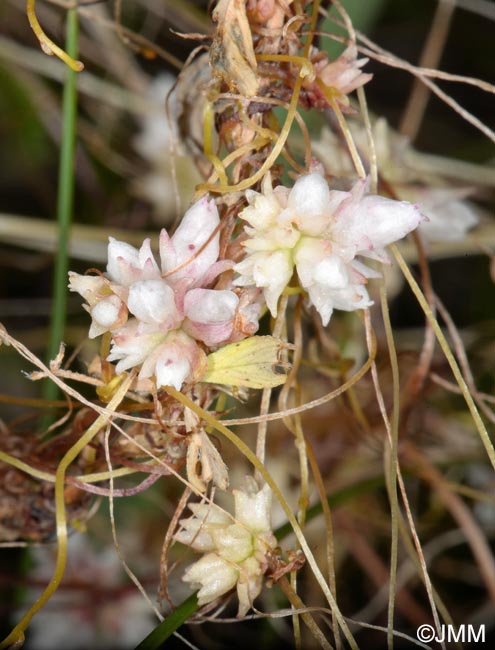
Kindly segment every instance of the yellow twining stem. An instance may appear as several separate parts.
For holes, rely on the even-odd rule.
[[[304,47],[302,56],[270,55],[258,55],[257,60],[288,61],[300,66],[299,74],[293,88],[293,93],[288,109],[286,119],[273,149],[257,172],[250,177],[234,185],[220,183],[216,185],[210,182],[198,185],[196,189],[196,197],[201,196],[208,192],[223,193],[243,191],[254,185],[268,172],[284,148],[287,139],[297,112],[298,101],[304,79],[313,73],[313,67],[309,59],[310,48],[314,37],[314,31],[318,17],[321,0],[314,0],[309,31]],[[223,160],[224,169],[227,161]]]
[[[84,68],[84,64],[80,61],[74,59],[67,54],[64,50],[59,47],[50,39],[46,36],[35,14],[35,0],[27,0],[27,15],[31,28],[38,39],[42,50],[47,55],[51,56],[55,55],[73,70],[76,72],[81,72]]]
[[[213,150],[213,137],[214,121],[215,115],[212,101],[206,102],[203,114],[203,141],[204,155],[211,163],[221,183],[226,185],[228,184],[228,180],[225,168],[222,162]]]
[[[91,441],[109,420],[110,416],[104,412],[95,421],[66,453],[59,463],[55,475],[55,506],[57,537],[58,547],[55,571],[49,583],[41,595],[25,614],[9,635],[0,644],[1,650],[11,647],[20,647],[24,640],[24,633],[34,615],[46,604],[58,588],[64,574],[67,558],[67,541],[68,537],[67,520],[65,505],[65,478],[67,469],[77,456]],[[123,381],[108,405],[108,411],[114,412],[122,401],[134,379],[134,374],[129,374]]]

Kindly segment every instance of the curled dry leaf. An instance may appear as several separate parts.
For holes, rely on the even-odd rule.
[[[255,96],[258,91],[258,82],[255,70],[257,66],[249,23],[247,18],[245,2],[241,0],[220,0],[213,13],[213,20],[218,24],[210,50],[210,63],[215,77],[219,77],[228,84],[231,89],[247,97]]]
[[[220,454],[204,430],[192,434],[188,442],[187,461],[187,476],[190,483],[200,492],[204,492],[209,482],[212,481],[218,487],[223,490],[227,490],[229,483],[228,470]],[[200,464],[201,470],[197,469]]]

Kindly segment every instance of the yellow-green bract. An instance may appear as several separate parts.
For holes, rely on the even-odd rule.
[[[227,345],[208,356],[208,371],[200,381],[249,388],[266,388],[275,387],[284,383],[286,378],[284,373],[277,372],[276,366],[280,364],[280,354],[281,350],[290,346],[283,341],[270,336],[254,336],[232,344]]]

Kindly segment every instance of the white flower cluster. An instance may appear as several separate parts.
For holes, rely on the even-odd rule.
[[[235,284],[262,288],[269,309],[275,317],[279,297],[290,281],[296,268],[300,284],[308,293],[310,300],[319,313],[324,325],[328,323],[334,308],[347,311],[365,308],[372,304],[365,286],[367,279],[381,275],[363,264],[357,257],[366,257],[384,262],[388,261],[384,247],[400,239],[416,228],[423,218],[418,208],[412,204],[366,194],[367,182],[359,181],[350,192],[330,190],[325,179],[318,172],[299,177],[291,191],[281,185],[272,190],[270,176],[265,177],[261,193],[248,190],[246,194],[249,204],[239,215],[250,225],[244,228],[249,237],[243,244],[248,256],[234,267],[240,275]]]
[[[172,238],[162,229],[159,242],[160,266],[156,262],[147,239],[139,250],[125,243],[110,238],[106,275],[87,276],[71,273],[69,287],[83,296],[92,319],[89,337],[110,332],[112,345],[107,361],[115,361],[117,374],[138,366],[140,379],[156,378],[156,386],[172,386],[179,390],[185,382],[196,382],[206,371],[208,350],[256,333],[261,306],[257,294],[261,288],[270,311],[275,317],[279,298],[296,270],[299,281],[326,326],[334,309],[351,311],[372,305],[365,285],[369,278],[380,277],[378,272],[366,266],[358,257],[367,257],[384,262],[389,261],[383,247],[401,238],[418,226],[423,217],[415,205],[366,194],[367,182],[359,181],[350,192],[330,190],[325,179],[317,172],[298,178],[292,189],[280,186],[273,189],[269,175],[264,179],[261,193],[250,190],[246,192],[249,205],[238,215],[250,224],[245,229],[249,237],[243,244],[247,256],[234,267],[239,275],[233,285],[257,288],[240,291],[230,284],[224,289],[207,289],[220,273],[235,266],[231,260],[219,260],[219,215],[214,201],[203,198],[189,209]]]
[[[160,268],[152,255],[149,239],[138,250],[126,243],[110,238],[106,275],[88,276],[70,273],[69,288],[81,294],[86,301],[85,309],[93,316],[89,334],[92,338],[109,331],[112,336],[112,346],[108,361],[117,361],[116,372],[120,373],[134,367],[141,366],[139,377],[143,379],[155,376],[158,387],[169,385],[180,390],[184,382],[197,380],[206,370],[206,355],[203,348],[217,346],[237,337],[234,325],[245,316],[244,330],[253,333],[257,330],[257,313],[249,304],[239,316],[239,298],[233,290],[204,289],[223,271],[232,267],[232,261],[218,261],[219,249],[219,217],[215,203],[204,198],[197,202],[188,210],[172,238],[163,229],[160,236]]]
[[[361,68],[368,62],[368,58],[357,59],[358,52],[355,45],[349,45],[337,59],[329,61],[327,55],[312,47],[310,56],[314,70],[314,77],[303,83],[309,105],[323,111],[330,106],[326,93],[330,93],[344,110],[350,105],[348,94],[367,83],[372,78],[372,74],[364,73]]]
[[[244,490],[233,490],[235,505],[235,518],[216,506],[205,503],[189,505],[194,515],[180,521],[182,528],[175,536],[175,540],[206,554],[186,570],[183,580],[199,588],[198,601],[200,606],[209,603],[236,587],[239,601],[238,617],[243,617],[252,606],[254,600],[260,593],[263,582],[263,576],[268,566],[268,555],[276,548],[276,539],[272,533],[270,518],[272,495],[267,484],[260,491],[253,478]]]
[[[426,173],[420,163],[423,155],[414,151],[407,138],[393,131],[384,118],[377,118],[372,129],[376,156],[381,177],[387,182],[399,199],[420,203],[422,211],[426,218],[419,226],[419,231],[428,241],[460,241],[465,238],[467,232],[478,224],[479,218],[474,205],[466,200],[473,192],[473,188],[447,185],[431,173]],[[313,151],[335,176],[355,176],[354,166],[348,151],[343,149],[337,136],[328,129],[323,129],[320,140],[313,143]],[[363,152],[368,150],[368,135],[363,125],[350,121],[349,126],[354,140],[359,150]]]

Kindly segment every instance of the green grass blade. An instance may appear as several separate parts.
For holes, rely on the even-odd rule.
[[[184,623],[199,609],[196,592],[194,593],[184,601],[164,620],[137,646],[135,650],[156,650]]]
[[[66,316],[68,261],[68,249],[70,229],[73,217],[75,174],[75,155],[77,111],[77,73],[67,67],[63,96],[62,119],[62,133],[59,166],[57,206],[58,244],[55,260],[53,284],[53,293],[49,341],[47,356],[49,360],[55,358],[64,335]],[[75,59],[78,55],[78,20],[76,8],[67,11],[67,27],[66,50],[69,55]],[[52,382],[46,381],[44,386],[43,397],[48,400],[52,400],[57,397],[58,389]]]

